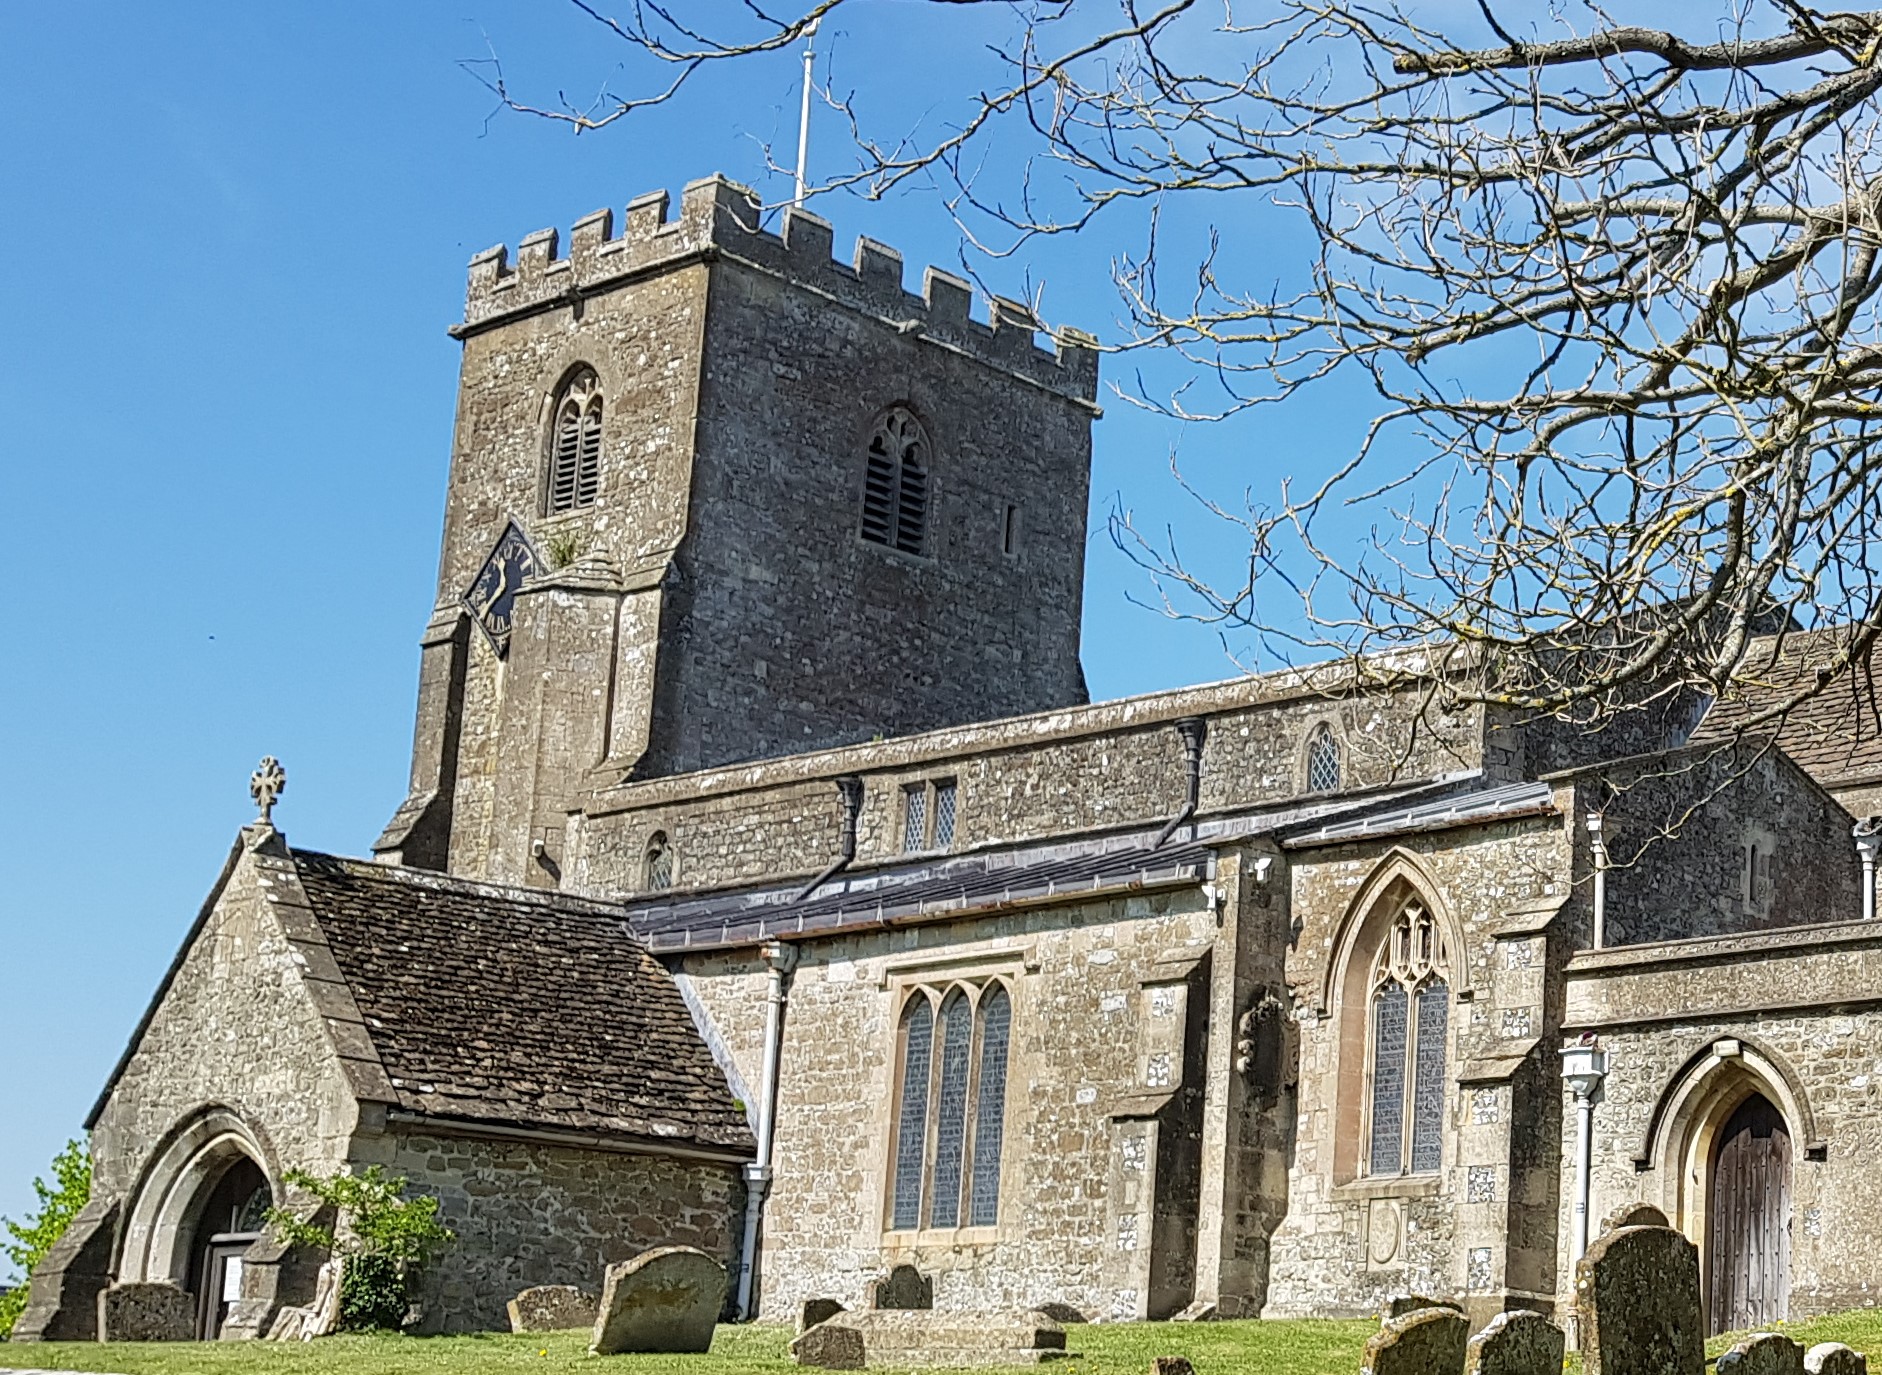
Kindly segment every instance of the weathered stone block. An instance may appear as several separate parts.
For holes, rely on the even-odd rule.
[[[1539,1314],[1531,1312],[1504,1312],[1496,1316],[1467,1344],[1465,1375],[1560,1375],[1565,1349],[1565,1335],[1560,1328]]]
[[[900,1264],[892,1268],[887,1277],[870,1282],[866,1290],[868,1307],[872,1309],[903,1310],[928,1310],[934,1307],[934,1279],[922,1275],[914,1265]]]
[[[1828,1342],[1815,1345],[1806,1352],[1804,1359],[1805,1375],[1867,1375],[1867,1363],[1864,1355],[1841,1343]]]
[[[106,1342],[190,1341],[196,1337],[196,1301],[193,1295],[170,1282],[116,1284],[100,1293],[98,1300],[98,1340]]]
[[[1170,1321],[1185,1322],[1200,1322],[1215,1321],[1218,1315],[1216,1303],[1200,1299],[1193,1302],[1172,1317]]]
[[[1805,1375],[1805,1349],[1792,1339],[1781,1334],[1758,1333],[1738,1343],[1717,1359],[1716,1368],[1718,1375]]]
[[[590,1353],[604,1355],[628,1352],[706,1352],[709,1348],[726,1289],[726,1269],[711,1257],[690,1247],[663,1247],[608,1268],[596,1318]]]
[[[110,1253],[119,1209],[117,1203],[93,1198],[79,1212],[30,1276],[27,1303],[15,1324],[10,1339],[15,1342],[97,1340],[100,1296],[110,1283]]]
[[[791,1344],[792,1356],[798,1365],[839,1370],[856,1370],[864,1368],[866,1362],[864,1334],[854,1328],[824,1321],[801,1333]]]
[[[801,1334],[822,1323],[839,1313],[846,1311],[845,1306],[836,1300],[829,1298],[814,1298],[805,1301],[801,1306],[797,1331]]]
[[[1462,1312],[1461,1306],[1454,1301],[1416,1294],[1398,1294],[1389,1296],[1381,1307],[1380,1320],[1382,1324],[1394,1318],[1402,1317],[1416,1312],[1437,1308],[1446,1308]]]
[[[1623,1228],[1600,1237],[1580,1262],[1576,1277],[1576,1302],[1585,1375],[1704,1375],[1704,1328],[1696,1247],[1677,1230],[1645,1226]]]
[[[593,1326],[598,1314],[598,1300],[595,1295],[572,1285],[545,1285],[524,1289],[506,1305],[512,1332],[554,1331]]]
[[[1362,1375],[1462,1375],[1470,1333],[1462,1313],[1451,1307],[1430,1307],[1387,1320],[1380,1331],[1367,1342],[1362,1358]]]

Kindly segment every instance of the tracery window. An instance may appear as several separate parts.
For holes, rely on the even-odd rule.
[[[1339,742],[1328,725],[1322,722],[1311,734],[1306,750],[1306,783],[1308,791],[1319,792],[1337,791],[1342,785],[1341,752]]]
[[[867,446],[861,534],[865,540],[916,555],[926,554],[928,545],[929,473],[931,450],[927,436],[915,414],[905,407],[895,406],[884,412],[877,420]]]
[[[546,512],[553,515],[592,505],[598,498],[603,402],[598,379],[592,369],[582,368],[572,375],[564,385],[554,407],[549,470],[545,496]]]
[[[650,891],[663,891],[671,888],[674,880],[675,856],[666,832],[656,831],[649,837],[644,862],[645,888]]]
[[[1370,983],[1368,1131],[1367,1172],[1374,1177],[1436,1172],[1441,1166],[1443,1117],[1445,1105],[1449,995],[1448,954],[1436,919],[1416,901],[1404,904],[1374,959]]]
[[[899,1022],[898,1053],[901,1082],[897,1100],[889,1223],[891,1230],[990,1226],[997,1223],[1011,1011],[1010,993],[999,980],[979,984],[959,983],[942,990],[919,988],[907,995]]]

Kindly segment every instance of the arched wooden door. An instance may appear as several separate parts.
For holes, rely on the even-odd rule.
[[[1710,1327],[1713,1332],[1765,1328],[1788,1315],[1791,1205],[1791,1139],[1780,1112],[1764,1096],[1755,1094],[1738,1107],[1722,1129],[1713,1158],[1709,1206],[1709,1253]]]

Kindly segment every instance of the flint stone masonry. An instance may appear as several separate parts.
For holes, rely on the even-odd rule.
[[[1577,1269],[1576,1296],[1579,1337],[1586,1375],[1702,1375],[1704,1368],[1704,1314],[1702,1309],[1697,1248],[1682,1234],[1668,1227],[1627,1227],[1603,1236],[1593,1243]]]
[[[954,1310],[868,1309],[838,1314],[804,1336],[843,1328],[860,1334],[869,1366],[909,1367],[914,1366],[953,1367],[1028,1364],[1067,1358],[1065,1328],[1035,1312]]]
[[[142,1282],[114,1285],[98,1295],[98,1340],[102,1342],[155,1342],[188,1341],[196,1337],[196,1303],[194,1295],[169,1282]]]
[[[726,1292],[726,1268],[706,1254],[691,1247],[659,1248],[607,1269],[590,1349],[592,1355],[609,1355],[633,1352],[703,1353],[709,1350]]]
[[[507,1305],[511,1331],[516,1332],[554,1331],[593,1326],[598,1314],[598,1296],[571,1285],[545,1285],[523,1290]]]
[[[1561,1375],[1565,1348],[1565,1333],[1541,1314],[1513,1311],[1497,1315],[1468,1342],[1465,1367],[1466,1375]]]
[[[1739,1342],[1719,1357],[1716,1363],[1717,1375],[1805,1375],[1805,1350],[1799,1343],[1781,1334],[1757,1333]]]
[[[790,1349],[795,1362],[801,1366],[840,1370],[858,1370],[866,1367],[866,1351],[863,1333],[857,1329],[824,1321],[799,1334],[792,1342]]]
[[[1362,1356],[1361,1375],[1460,1375],[1465,1364],[1470,1327],[1461,1312],[1450,1308],[1428,1308],[1389,1320],[1367,1343]]]
[[[1864,1355],[1841,1343],[1830,1342],[1814,1345],[1805,1353],[1804,1364],[1806,1375],[1867,1375],[1867,1363]]]

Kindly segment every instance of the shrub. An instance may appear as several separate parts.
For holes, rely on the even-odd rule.
[[[31,1273],[64,1233],[71,1220],[90,1198],[92,1164],[87,1149],[73,1139],[51,1161],[52,1185],[38,1177],[32,1182],[40,1204],[38,1212],[23,1222],[0,1218],[8,1238],[0,1247],[20,1273],[18,1284],[0,1297],[0,1340],[7,1340],[25,1305]]]
[[[395,1329],[402,1326],[417,1275],[454,1236],[437,1219],[438,1199],[428,1196],[405,1198],[406,1180],[387,1177],[378,1165],[357,1174],[340,1173],[324,1178],[294,1169],[285,1173],[283,1182],[334,1208],[338,1220],[332,1229],[312,1223],[283,1208],[271,1208],[266,1218],[277,1239],[286,1244],[325,1247],[343,1258],[339,1323],[347,1330]]]

